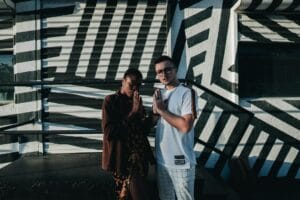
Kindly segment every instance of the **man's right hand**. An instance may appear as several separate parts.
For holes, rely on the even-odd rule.
[[[166,105],[163,100],[161,93],[159,89],[157,89],[154,94],[153,103],[153,113],[158,114],[160,115],[161,113],[162,112],[166,110],[167,109]]]
[[[153,102],[152,109],[154,114],[158,114],[157,107],[157,100],[162,97],[161,96],[159,89],[157,89],[154,91],[153,98]]]

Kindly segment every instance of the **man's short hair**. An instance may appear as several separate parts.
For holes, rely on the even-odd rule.
[[[128,77],[126,76],[131,76],[131,75],[136,77],[139,81],[142,81],[142,74],[138,69],[132,68],[130,68],[126,70],[123,77],[124,78]]]
[[[156,59],[154,62],[154,66],[155,65],[162,62],[167,61],[171,62],[174,66],[175,68],[175,64],[171,57],[170,57],[166,55],[161,55],[163,56],[160,56],[157,58]]]

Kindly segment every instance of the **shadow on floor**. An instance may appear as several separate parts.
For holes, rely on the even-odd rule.
[[[83,199],[88,200],[92,199],[110,200],[114,199],[114,183],[111,175],[100,168],[100,153],[88,153],[86,154],[63,154],[34,157],[24,157],[19,159],[0,170],[0,200],[25,200],[29,199],[58,200],[62,199],[67,200]],[[225,182],[215,177],[205,168],[198,166],[196,171],[195,192],[195,200],[264,200],[268,199],[277,200],[298,200],[300,192],[300,182],[296,180],[276,179],[258,179],[254,187],[249,189],[247,193],[240,195],[235,191]],[[152,166],[149,173],[149,182],[150,198],[154,200],[158,199],[154,167]]]

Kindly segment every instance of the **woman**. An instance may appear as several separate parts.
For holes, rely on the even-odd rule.
[[[121,89],[114,94],[109,95],[106,97],[102,106],[102,126],[104,133],[103,143],[102,164],[103,169],[112,173],[116,184],[116,191],[118,199],[123,199],[144,200],[148,198],[146,182],[146,178],[148,170],[148,166],[149,162],[154,162],[154,158],[148,141],[147,136],[152,124],[151,120],[145,117],[145,111],[142,105],[142,100],[139,94],[139,89],[142,79],[142,74],[136,69],[128,69],[123,76]]]

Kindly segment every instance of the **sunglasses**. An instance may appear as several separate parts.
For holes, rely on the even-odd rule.
[[[167,67],[161,70],[156,71],[157,76],[158,75],[162,75],[164,72],[166,74],[171,72],[174,68],[172,67]]]

